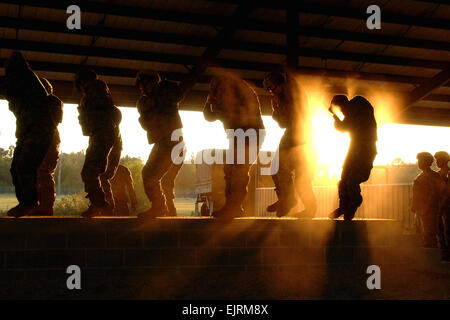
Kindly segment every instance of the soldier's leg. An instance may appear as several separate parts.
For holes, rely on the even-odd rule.
[[[161,182],[164,195],[166,200],[166,204],[169,211],[169,216],[177,216],[176,209],[174,202],[175,194],[174,192],[175,180],[183,164],[176,165],[172,164],[167,172],[163,177]]]
[[[23,203],[23,191],[22,184],[19,178],[20,175],[18,174],[17,169],[17,163],[19,158],[23,156],[21,154],[23,149],[22,144],[18,139],[16,147],[14,150],[13,158],[12,161],[10,171],[12,179],[12,182],[15,188],[16,197],[19,203]]]
[[[250,169],[253,163],[253,155],[250,155],[250,150],[254,150],[250,146],[250,142],[246,141],[244,149],[240,150],[237,143],[232,143],[234,144],[229,146],[234,148],[234,164],[224,164],[225,184],[226,184],[225,197],[226,195],[225,205],[219,210],[213,212],[213,216],[220,218],[232,218],[236,216],[241,216],[244,214],[243,203],[247,195],[247,187],[250,179],[249,174]],[[243,164],[238,164],[239,151],[244,153],[245,160]],[[255,142],[258,143],[258,135]],[[255,151],[259,150],[258,145]]]
[[[130,214],[129,208],[128,207],[128,203],[125,201],[120,201],[119,199],[115,199],[114,216],[129,216]]]
[[[278,216],[280,217],[288,214],[289,210],[296,205],[295,193],[293,175],[294,165],[290,153],[292,149],[289,143],[289,136],[285,133],[280,141],[280,145],[275,156],[279,158],[275,161],[275,168],[273,165],[271,170],[275,171],[272,176],[275,186],[275,191],[278,197],[278,201],[267,208],[268,212],[276,211]]]
[[[40,166],[38,170],[38,181],[39,203],[39,208],[34,211],[33,214],[38,215],[53,215],[53,207],[56,197],[54,175],[57,164],[59,157],[59,150],[60,142],[59,133],[55,131],[54,137],[52,143],[45,156],[43,161]]]
[[[143,217],[147,216],[166,215],[168,211],[165,202],[165,198],[162,190],[161,181],[162,178],[170,168],[172,166],[171,151],[174,144],[169,142],[167,143],[155,143],[152,149],[148,159],[142,170],[142,174],[144,189],[147,196],[152,205],[150,210],[139,215]]]
[[[115,206],[110,181],[114,176],[117,170],[120,160],[121,153],[122,149],[122,140],[120,135],[116,140],[111,150],[108,155],[106,169],[104,173],[100,175],[101,186],[104,193],[106,202],[108,202],[108,210],[110,214],[112,214]]]
[[[312,183],[313,175],[307,154],[304,146],[299,146],[295,148],[293,155],[295,159],[293,161],[295,165],[295,169],[294,170],[295,174],[294,183],[297,194],[304,205],[305,210],[298,214],[302,217],[309,217],[311,218],[315,216],[317,209],[317,203],[315,195],[313,191]]]
[[[91,203],[90,209],[84,213],[86,217],[101,213],[99,210],[106,208],[107,204],[103,190],[101,185],[99,176],[105,172],[107,164],[107,158],[114,142],[114,138],[109,137],[102,135],[97,135],[95,136],[91,136],[89,140],[89,145],[86,151],[85,160],[81,173],[81,176],[85,186],[85,191]]]
[[[39,167],[42,162],[51,142],[52,136],[41,130],[35,130],[25,137],[23,141],[23,148],[16,160],[14,167],[18,182],[21,187],[21,201],[18,206],[8,211],[8,215],[18,217],[28,214],[39,205],[37,185],[37,172]]]

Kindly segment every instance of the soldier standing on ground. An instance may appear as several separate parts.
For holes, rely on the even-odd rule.
[[[142,175],[145,193],[152,205],[149,210],[139,213],[137,217],[144,218],[153,218],[159,215],[164,216],[176,216],[176,210],[174,202],[174,182],[183,163],[175,164],[172,160],[172,149],[180,142],[171,140],[173,131],[182,129],[182,123],[178,111],[178,104],[183,98],[184,92],[182,88],[174,82],[161,79],[160,75],[155,71],[149,70],[139,72],[136,79],[136,84],[139,88],[142,94],[137,103],[137,108],[140,115],[139,121],[142,127],[147,132],[148,144],[154,144],[148,159],[142,171]]]
[[[434,161],[433,156],[427,152],[422,152],[417,154],[418,164],[419,169],[423,171],[415,178],[413,185],[413,197],[412,210],[416,217],[416,219],[420,224],[423,237],[423,243],[425,247],[436,247],[437,245],[436,241],[438,220],[439,194],[439,186],[441,179],[438,173],[432,170],[431,167]]]
[[[119,163],[122,147],[122,141],[120,133],[119,125],[121,121],[121,112],[114,104],[107,84],[103,81],[97,78],[97,74],[92,69],[83,69],[78,72],[75,78],[75,85],[82,95],[78,109],[79,113],[79,121],[84,135],[89,137],[89,145],[86,151],[85,161],[81,174],[90,203],[89,209],[81,214],[85,217],[89,217],[101,215],[112,215],[114,208],[114,201],[109,180],[114,176]]]
[[[37,185],[39,197],[39,207],[32,211],[29,215],[42,216],[53,216],[53,207],[56,197],[54,175],[59,158],[60,136],[57,126],[62,122],[63,114],[63,104],[61,100],[53,94],[53,88],[49,81],[44,78],[40,78],[41,82],[44,86],[48,94],[48,107],[52,120],[52,125],[54,133],[50,146],[37,172]]]
[[[287,215],[290,210],[296,206],[297,201],[295,197],[295,190],[306,208],[303,212],[297,214],[297,216],[311,218],[315,215],[317,208],[316,199],[312,187],[312,182],[313,176],[306,148],[307,144],[310,118],[309,119],[308,103],[306,95],[301,88],[297,86],[295,80],[288,74],[286,78],[282,73],[276,72],[272,72],[265,77],[264,82],[264,87],[271,94],[272,114],[273,119],[279,124],[280,128],[286,129],[280,141],[278,152],[278,172],[272,176],[275,186],[275,190],[279,200],[268,206],[267,211],[272,212],[276,212],[278,217]]]
[[[438,232],[438,239],[441,252],[441,257],[442,261],[450,261],[450,188],[450,169],[449,165],[450,159],[450,155],[444,151],[435,152],[434,158],[436,159],[436,163],[439,169],[438,173],[441,179],[439,190],[438,226],[437,224]]]
[[[345,220],[353,220],[357,209],[361,204],[363,200],[361,194],[360,183],[368,180],[373,166],[373,162],[377,153],[376,143],[377,139],[377,126],[372,105],[364,98],[360,96],[355,97],[349,101],[345,95],[337,95],[333,97],[329,111],[333,113],[333,117],[335,121],[335,128],[340,131],[349,132],[350,138],[350,145],[344,162],[340,181],[338,185],[339,199],[339,207],[330,214],[330,218],[335,219],[343,215]],[[334,107],[339,107],[344,115],[344,119],[340,120],[333,110]]]
[[[54,124],[48,106],[49,102],[47,92],[38,77],[31,69],[21,52],[13,52],[11,56],[7,61],[5,67],[6,81],[5,96],[9,103],[9,108],[16,117],[16,136],[17,140],[10,171],[19,204],[8,211],[8,216],[20,217],[29,214],[34,210],[38,208],[39,200],[37,185],[37,172],[54,138]]]
[[[230,219],[237,216],[242,216],[244,213],[242,206],[247,194],[247,186],[249,182],[249,173],[251,166],[256,159],[252,159],[251,151],[256,151],[255,158],[258,155],[260,146],[264,137],[260,135],[260,129],[264,129],[264,126],[261,115],[259,99],[255,92],[246,81],[230,74],[213,77],[210,84],[210,91],[203,112],[205,119],[210,122],[218,120],[222,121],[224,128],[229,134],[240,129],[244,132],[255,134],[255,141],[236,135],[228,136],[230,148],[234,148],[234,158],[224,164],[225,184],[226,184],[225,195],[226,199],[225,204],[222,208],[213,212],[212,215],[217,218]],[[244,149],[239,148],[238,138],[245,139]],[[238,163],[238,154],[245,155],[243,163]]]
[[[132,210],[135,212],[137,204],[137,198],[133,183],[132,175],[129,169],[123,165],[119,164],[115,176],[111,180],[111,186],[113,194],[115,206],[114,213],[115,216],[130,216],[130,211],[128,205],[129,202]]]

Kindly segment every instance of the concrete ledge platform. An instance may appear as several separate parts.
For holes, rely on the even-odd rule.
[[[0,298],[57,299],[318,299],[448,299],[450,295],[450,265],[440,263],[438,249],[421,249],[415,236],[403,234],[400,220],[356,220],[349,222],[343,220],[279,218],[239,218],[227,223],[206,217],[193,217],[158,218],[150,221],[141,221],[135,218],[102,217],[90,219],[74,217],[29,217],[17,219],[0,217]],[[66,268],[70,265],[78,265],[82,272],[82,290],[68,290]],[[376,264],[381,268],[381,290],[369,290],[366,285],[368,266]]]

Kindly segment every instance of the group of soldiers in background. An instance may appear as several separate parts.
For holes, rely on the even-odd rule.
[[[11,171],[19,205],[9,211],[8,215],[16,217],[27,215],[52,215],[55,192],[53,176],[58,158],[60,141],[57,126],[62,120],[62,103],[52,92],[50,83],[33,72],[20,52],[14,52],[6,65],[7,86],[5,95],[17,120],[17,142]],[[80,124],[84,135],[90,138],[81,175],[90,204],[88,209],[81,214],[86,217],[128,213],[123,202],[113,195],[122,195],[126,184],[133,208],[137,203],[129,171],[119,166],[122,144],[120,130],[121,112],[114,104],[107,84],[91,69],[82,69],[75,75],[75,86],[81,94],[81,100],[78,107]],[[149,70],[137,73],[136,84],[141,93],[137,106],[141,126],[147,132],[148,142],[154,146],[142,171],[144,189],[152,208],[138,214],[139,218],[150,218],[158,216],[176,216],[176,209],[174,203],[174,181],[182,165],[173,163],[173,149],[183,138],[173,141],[172,132],[183,129],[177,107],[187,91],[193,86],[199,75],[194,73],[180,84],[162,79],[157,72]],[[280,217],[288,215],[297,205],[297,195],[306,208],[295,216],[310,218],[314,217],[317,206],[311,183],[313,176],[310,156],[308,152],[311,124],[306,95],[293,76],[285,72],[272,72],[264,78],[264,88],[270,93],[273,112],[272,116],[285,131],[277,151],[279,168],[272,175],[278,200],[266,209]],[[336,129],[350,132],[351,142],[339,184],[339,207],[329,217],[337,218],[343,215],[345,220],[351,220],[362,201],[359,184],[368,179],[376,153],[377,127],[372,106],[366,99],[358,96],[349,101],[346,96],[339,95],[332,98],[330,110],[334,115]],[[221,120],[225,129],[244,130],[254,129],[257,134],[256,144],[257,152],[264,138],[260,104],[257,94],[247,82],[232,74],[225,71],[211,79],[209,94],[202,113],[207,121]],[[254,164],[249,154],[251,148],[250,141],[245,140],[244,150],[238,150],[237,136],[227,137],[234,149],[235,161],[224,165],[226,202],[223,207],[213,212],[214,217],[228,219],[244,215],[243,203],[246,198],[250,167]],[[245,162],[240,164],[236,158],[239,152],[245,152]],[[335,112],[336,107],[340,109],[345,118],[341,121]],[[110,183],[116,180],[118,187],[112,188]],[[184,156],[184,148],[179,155]]]
[[[423,238],[423,246],[432,248],[439,246],[442,253],[442,260],[446,261],[450,261],[450,253],[449,249],[450,241],[450,169],[449,165],[450,159],[450,155],[444,151],[438,151],[434,156],[427,152],[422,152],[417,155],[419,169],[422,171],[415,179],[413,183],[413,199],[412,210],[415,214],[416,226],[418,232],[422,234]],[[439,172],[434,171],[431,167],[435,159]]]

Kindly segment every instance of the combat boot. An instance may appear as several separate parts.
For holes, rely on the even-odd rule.
[[[90,199],[91,204],[89,206],[87,210],[81,213],[82,217],[89,218],[96,216],[99,216],[104,215],[108,206],[109,206],[109,203],[105,201],[104,192],[100,189],[99,189],[90,193],[85,197],[89,199]]]
[[[151,219],[155,218],[159,216],[168,216],[169,214],[169,210],[168,210],[166,205],[155,205],[153,203],[151,208],[145,211],[141,212],[137,214],[138,219]]]
[[[277,217],[282,217],[287,215],[291,209],[295,207],[297,205],[297,201],[293,192],[289,192],[285,193],[280,192],[279,203],[277,207],[276,213]]]
[[[225,205],[220,209],[216,211],[213,211],[212,216],[217,219],[224,220],[222,221],[227,221],[231,220],[236,217],[240,217],[244,215],[244,211],[242,207],[243,206],[230,205],[229,203],[225,203]]]
[[[328,217],[331,219],[337,219],[344,214],[344,210],[340,208],[335,209],[333,212],[330,213]]]
[[[30,212],[29,216],[53,216],[54,214],[54,212],[53,207],[49,207],[40,205],[41,206],[39,206]]]
[[[344,213],[344,220],[349,221],[351,221],[354,217],[356,213],[357,209],[357,207],[355,208],[351,208],[347,209]]]
[[[310,219],[314,218],[315,214],[312,212],[308,210],[305,210],[298,212],[291,215],[293,217],[298,218],[302,219],[300,218]]]
[[[32,206],[28,206],[21,204],[20,204],[15,207],[9,210],[7,213],[8,216],[18,218],[24,216],[30,215],[30,213],[38,207],[38,205]]]
[[[166,204],[168,211],[167,217],[168,216],[177,216],[177,213],[175,205],[173,199],[166,199]]]

